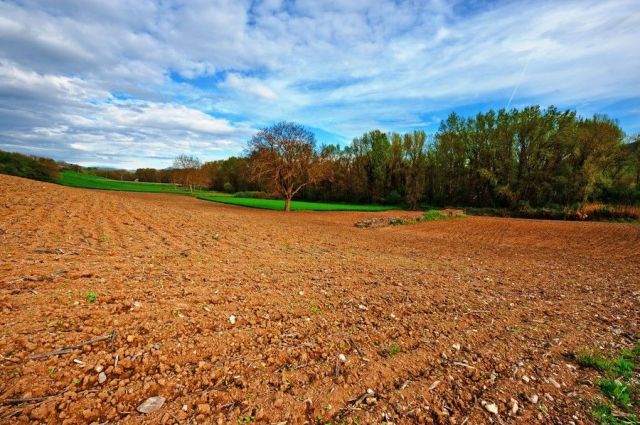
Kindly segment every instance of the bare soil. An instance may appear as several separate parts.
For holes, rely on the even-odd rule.
[[[398,212],[378,213],[316,212],[284,213],[215,204],[182,196],[81,190],[0,175],[0,423],[240,423],[245,422],[301,424],[321,418],[326,423],[464,424],[505,423],[593,423],[591,411],[597,375],[576,365],[571,354],[588,347],[614,351],[630,345],[640,330],[640,225],[568,222],[471,217],[410,225],[360,229],[353,224],[373,217],[398,216]],[[135,409],[151,396],[163,396],[167,401],[153,413],[141,414]],[[78,346],[58,355],[45,354],[69,346]],[[494,403],[497,415],[486,408]],[[99,384],[100,370],[107,379]]]

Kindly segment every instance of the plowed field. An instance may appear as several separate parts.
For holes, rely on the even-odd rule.
[[[640,328],[640,226],[627,224],[560,222],[470,217],[461,219],[370,229],[355,228],[354,222],[397,213],[307,212],[286,213],[222,205],[177,195],[104,192],[63,187],[0,175],[0,423],[241,423],[245,422],[301,424],[321,418],[326,423],[465,424],[504,423],[592,423],[592,401],[597,398],[597,374],[575,364],[572,354],[591,347],[613,352],[631,345]],[[166,398],[163,407],[144,415],[135,409],[152,395]],[[486,404],[496,404],[497,414],[488,412]],[[77,346],[57,355],[49,353],[70,346]],[[82,344],[105,334],[113,337]]]

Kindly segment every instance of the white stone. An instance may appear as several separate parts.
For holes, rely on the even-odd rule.
[[[151,413],[161,408],[165,401],[165,398],[160,396],[155,396],[149,398],[137,407],[137,411],[141,413],[145,413],[146,414]]]

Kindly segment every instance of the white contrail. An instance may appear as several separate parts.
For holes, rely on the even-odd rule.
[[[527,69],[531,59],[535,51],[536,50],[532,50],[529,55],[525,64],[522,70],[517,83],[513,90],[507,105],[506,107],[507,111],[510,107],[512,101],[523,80]]]

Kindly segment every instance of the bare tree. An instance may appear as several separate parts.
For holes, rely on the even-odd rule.
[[[251,175],[254,180],[267,184],[277,193],[285,199],[285,206],[284,211],[290,211],[291,200],[303,187],[321,181],[327,173],[327,163],[324,156],[315,151],[315,136],[304,127],[295,123],[283,121],[261,130],[248,142]]]
[[[193,191],[194,186],[202,183],[200,178],[201,168],[201,162],[197,157],[190,155],[182,154],[175,158],[173,166],[174,170],[174,181],[184,186],[189,188],[190,191]]]

